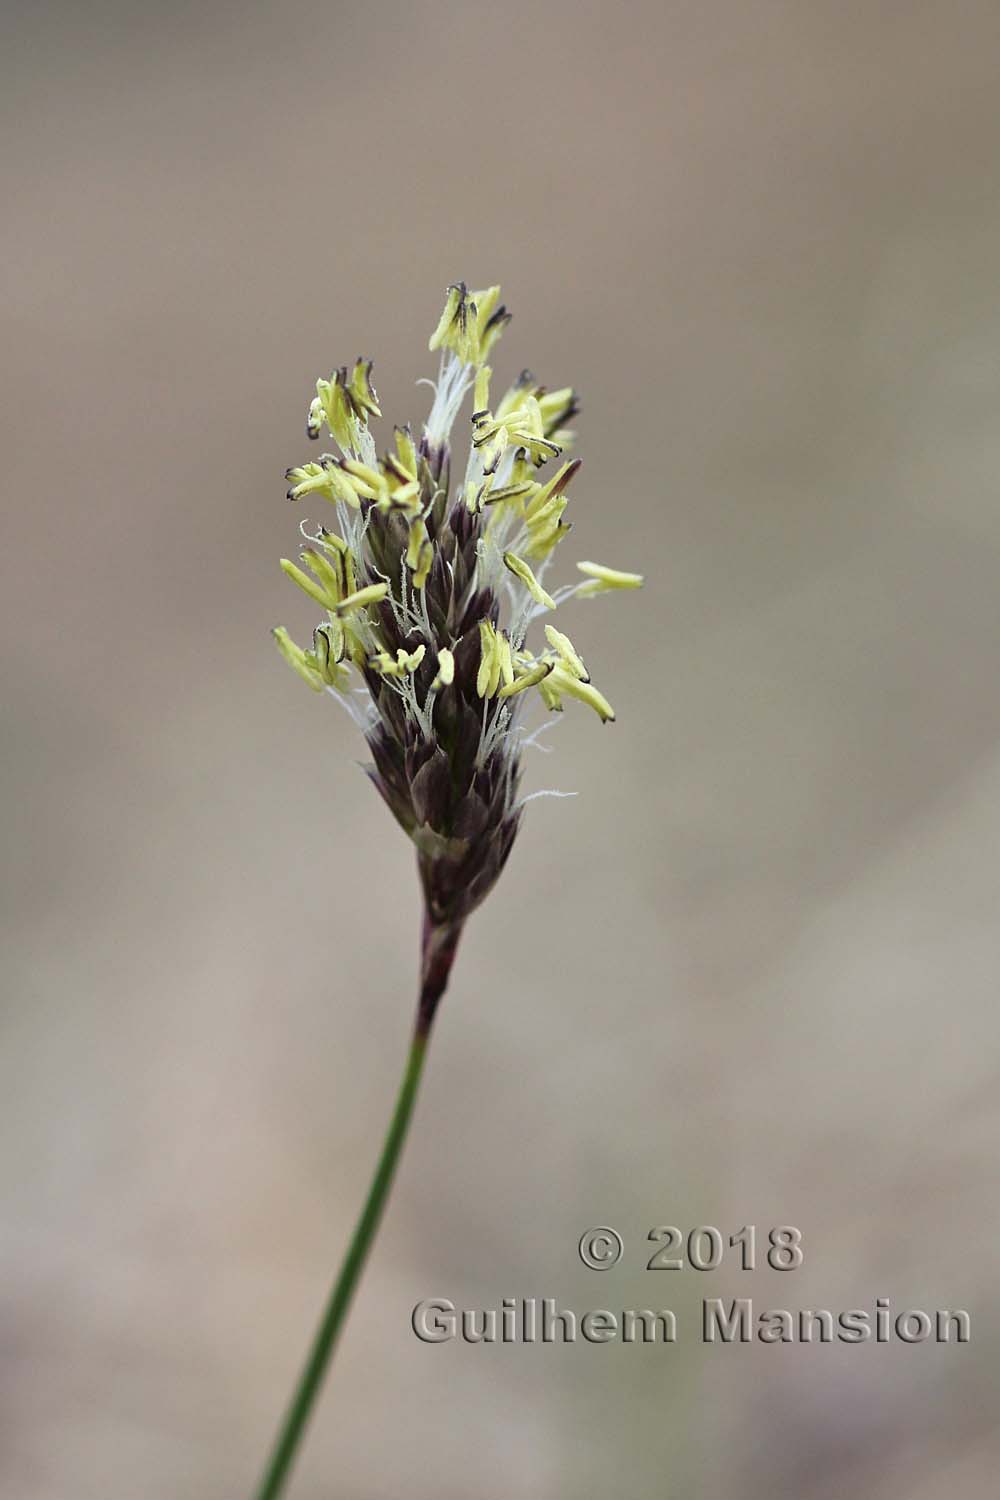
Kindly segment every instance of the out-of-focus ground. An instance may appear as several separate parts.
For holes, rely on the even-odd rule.
[[[1000,719],[1000,225],[996,4],[515,4],[25,6],[4,18],[3,133],[3,990],[0,1074],[0,1492],[11,1500],[223,1500],[248,1494],[360,1200],[402,1062],[413,994],[419,904],[408,847],[353,764],[364,755],[349,722],[283,668],[266,633],[280,619],[303,635],[313,617],[275,565],[297,542],[281,471],[308,455],[302,420],[315,375],[368,352],[387,417],[425,414],[426,341],[450,279],[499,280],[516,315],[494,364],[583,390],[571,556],[643,568],[646,591],[575,607],[565,622],[620,714],[613,729],[567,711],[529,784],[578,790],[577,802],[536,802],[501,886],[466,934],[394,1201],[295,1481],[294,1500],[521,1500],[738,1494],[745,1500],[975,1500],[995,1493],[998,1198]],[[410,1308],[432,1294],[478,1309],[508,1296],[553,1296],[575,1309],[673,1306],[686,1331],[674,1348],[421,1346],[409,1330]],[[696,1335],[699,1298],[718,1295],[787,1307],[967,1307],[974,1323],[969,1347],[703,1348]],[[798,1224],[807,1254],[799,1272],[645,1273],[650,1227]],[[576,1261],[580,1232],[607,1222],[625,1236],[625,1261],[602,1277]]]

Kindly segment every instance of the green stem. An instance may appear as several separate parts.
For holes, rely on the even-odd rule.
[[[303,1434],[321,1386],[355,1290],[379,1226],[411,1120],[435,1009],[446,984],[460,931],[426,926],[424,936],[422,985],[416,1025],[393,1114],[368,1195],[263,1476],[254,1500],[277,1500],[283,1492]]]

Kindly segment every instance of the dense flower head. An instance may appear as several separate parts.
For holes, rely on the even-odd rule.
[[[300,527],[306,543],[297,563],[282,558],[284,572],[325,612],[308,649],[297,646],[282,626],[273,631],[280,651],[311,689],[338,697],[362,728],[372,755],[371,779],[417,848],[429,919],[438,925],[459,924],[490,890],[510,853],[524,803],[518,799],[523,704],[536,691],[549,711],[561,711],[565,699],[579,700],[607,722],[615,715],[568,635],[545,621],[544,644],[527,645],[530,626],[568,600],[641,586],[641,577],[589,562],[577,563],[584,580],[549,592],[543,582],[555,551],[567,534],[568,490],[581,465],[566,458],[578,403],[572,388],[549,391],[525,370],[494,405],[487,357],[510,317],[499,301],[499,286],[472,293],[461,282],[449,288],[445,308],[429,346],[442,352],[431,410],[418,438],[408,426],[395,428],[390,449],[380,458],[368,423],[381,414],[372,380],[372,362],[361,359],[318,381],[306,423],[310,439],[327,429],[338,449],[287,471],[290,501],[318,495],[333,505],[338,529]],[[470,443],[464,471],[453,470],[451,435],[468,392],[472,391]]]

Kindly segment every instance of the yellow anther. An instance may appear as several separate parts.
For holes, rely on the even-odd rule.
[[[318,439],[321,429],[325,413],[323,397],[318,393],[311,401],[307,417],[306,429],[308,437],[313,440]]]
[[[526,480],[506,485],[498,489],[494,489],[491,485],[488,491],[483,497],[482,503],[487,506],[492,506],[520,498],[529,494],[540,487],[532,481]]]
[[[547,436],[554,436],[557,430],[561,428],[563,423],[571,419],[579,409],[575,391],[568,387],[552,392],[536,392],[542,419],[543,429]]]
[[[458,324],[460,319],[462,324],[461,333],[465,335],[467,320],[465,306],[467,295],[467,289],[463,283],[448,287],[445,306],[438,324],[431,336],[428,345],[429,350],[433,351],[444,345],[451,347],[458,334]]]
[[[282,558],[279,563],[284,572],[311,598],[325,609],[332,610],[338,608],[337,598],[318,582],[300,569],[290,559]]]
[[[362,498],[376,498],[384,484],[384,477],[376,470],[360,461],[352,459],[345,459],[343,466],[345,473],[350,477],[353,487]]]
[[[388,583],[382,582],[375,584],[369,585],[357,591],[335,604],[334,611],[340,618],[356,610],[378,602],[385,598],[388,592]]]
[[[530,520],[537,516],[554,496],[562,495],[581,466],[579,459],[561,465],[559,469],[546,484],[535,486],[535,492],[525,506],[525,518]]]
[[[379,509],[386,513],[393,511],[400,511],[411,515],[419,510],[421,501],[420,485],[415,479],[407,483],[395,485],[389,484],[384,493],[380,495],[376,503]]]
[[[578,597],[585,597],[615,589],[636,589],[643,585],[643,576],[638,574],[614,570],[599,564],[587,561],[577,563],[578,570],[589,576],[589,581],[577,589]]]
[[[554,670],[538,683],[539,693],[546,707],[553,712],[563,712],[562,696],[557,684],[553,684]]]
[[[581,681],[589,682],[589,675],[582,659],[576,651],[569,637],[558,630],[549,623],[544,626],[546,636],[550,644],[557,652],[566,668]]]
[[[479,450],[483,467],[487,471],[494,467],[508,446],[513,445],[527,454],[536,467],[560,453],[559,447],[544,437],[538,403],[532,396],[528,396],[520,405],[506,414],[502,420],[487,411],[480,411],[473,417],[473,446]]]
[[[363,381],[356,380],[357,365],[349,383],[345,367],[333,372],[329,380],[317,380],[317,393],[310,407],[307,423],[307,433],[312,438],[317,438],[324,420],[338,444],[344,452],[356,450],[359,444],[359,430],[366,422],[368,409],[377,412],[378,408],[362,399]]]
[[[484,365],[477,372],[474,387],[474,401],[473,408],[474,412],[486,412],[489,408],[489,388],[492,372],[489,366]]]
[[[397,649],[397,662],[401,672],[408,673],[414,673],[422,662],[426,652],[426,646],[422,643],[412,653],[408,653],[402,648]]]
[[[329,498],[333,498],[330,482],[325,465],[320,463],[311,462],[287,469],[284,477],[291,483],[286,496],[291,501],[296,501],[307,494],[317,492],[324,494]]]
[[[556,666],[542,687],[550,687],[552,691],[558,694],[565,694],[578,699],[592,707],[599,715],[603,722],[613,721],[615,717],[614,711],[607,699],[590,683],[581,681],[561,666]]]
[[[306,652],[292,641],[285,627],[276,627],[271,631],[281,654],[297,674],[316,692],[321,692],[323,688],[323,678],[319,671],[309,664]]]
[[[313,635],[313,651],[305,653],[308,666],[317,670],[325,683],[337,688],[345,686],[349,676],[346,666],[341,665],[346,651],[348,638],[345,629],[339,622],[335,621],[315,628]]]
[[[349,398],[358,416],[364,421],[368,414],[381,416],[378,399],[371,381],[372,362],[358,358],[352,372],[348,389]]]
[[[517,380],[504,394],[496,410],[498,420],[505,420],[506,416],[521,404],[526,393],[537,394],[540,389],[530,371],[523,370]]]
[[[515,384],[506,391],[497,408],[497,419],[503,420],[530,395],[538,402],[543,432],[546,437],[554,438],[556,432],[580,410],[575,391],[568,387],[548,393],[537,381],[530,371],[524,370]]]
[[[538,661],[532,665],[512,682],[500,689],[498,696],[503,699],[513,696],[542,682],[553,671],[553,663],[549,661]]]
[[[415,672],[423,660],[426,650],[425,645],[421,644],[414,652],[408,653],[402,648],[398,648],[395,659],[384,649],[368,659],[368,665],[383,676],[397,678]]]
[[[500,285],[495,285],[489,288],[470,294],[477,308],[477,330],[481,338],[488,324],[493,319],[500,293]]]
[[[307,494],[316,493],[333,502],[340,500],[357,509],[359,505],[359,497],[345,473],[339,460],[330,455],[325,455],[320,463],[310,463],[287,470],[285,477],[292,482],[287,494],[290,501],[297,501]]]
[[[338,581],[338,598],[344,598],[356,590],[356,581],[353,564],[353,555],[347,542],[339,536],[321,527],[318,539],[319,543],[332,558]]]
[[[520,579],[525,585],[530,595],[534,601],[547,609],[556,609],[555,602],[539,583],[529,565],[509,550],[503,553],[503,561],[508,570]]]
[[[498,681],[505,687],[513,685],[515,677],[510,641],[505,633],[498,633],[497,638],[497,652],[499,671]]]
[[[355,509],[360,509],[360,501],[361,497],[357,485],[346,472],[342,464],[329,465],[329,479],[334,499],[342,501],[349,506]]]
[[[490,504],[490,494],[494,476],[493,472],[488,472],[481,483],[470,481],[466,483],[464,494],[465,502],[467,509],[474,514],[480,513],[484,504]]]
[[[420,506],[420,487],[416,478],[393,456],[389,455],[378,469],[354,459],[347,459],[332,468],[331,479],[336,481],[338,475],[348,494],[352,504],[358,506],[361,500],[371,500],[384,512],[400,510],[412,513]]]
[[[528,542],[524,549],[528,556],[535,558],[545,558],[569,530],[569,525],[562,522],[561,517],[568,503],[566,496],[555,494],[527,522]]]
[[[465,364],[480,365],[485,361],[496,338],[510,317],[504,308],[497,306],[500,290],[499,285],[470,293],[463,282],[449,287],[445,307],[438,325],[431,337],[428,347],[433,350],[443,347],[449,349]]]
[[[348,632],[339,620],[334,620],[315,628],[313,635],[313,645],[314,653],[321,668],[325,667],[329,668],[339,666],[346,654],[348,639]]]
[[[480,459],[484,472],[488,473],[495,470],[500,458],[508,445],[509,435],[506,426],[495,421],[488,411],[476,414],[472,419],[473,439],[473,447],[479,450]]]
[[[477,678],[477,692],[480,697],[489,698],[493,697],[497,691],[501,673],[501,654],[497,632],[490,621],[483,619],[480,623],[481,651],[481,660]]]
[[[405,560],[413,575],[412,581],[414,588],[423,589],[433,563],[434,551],[425,523],[422,518],[418,517],[410,525],[408,545]]]
[[[310,437],[317,437],[324,420],[343,451],[357,450],[360,428],[366,425],[369,415],[381,415],[371,380],[371,363],[359,358],[348,378],[346,366],[332,373],[330,380],[317,380],[317,394],[311,405],[306,428]]]
[[[415,476],[412,470],[408,469],[394,453],[388,453],[381,462],[381,468],[387,484],[405,486],[414,482]]]
[[[396,427],[394,431],[397,455],[403,466],[410,475],[416,476],[418,465],[418,460],[416,448],[409,427]]]
[[[300,553],[300,561],[311,570],[327,593],[335,602],[342,597],[342,576],[321,553],[309,547]]]
[[[453,653],[447,648],[442,648],[438,651],[437,660],[437,672],[432,684],[432,688],[439,689],[444,686],[451,685],[454,679],[455,666]]]

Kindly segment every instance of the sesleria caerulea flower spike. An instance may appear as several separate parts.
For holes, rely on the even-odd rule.
[[[369,361],[360,360],[319,381],[306,426],[312,439],[326,427],[339,450],[287,471],[291,501],[321,495],[334,509],[338,529],[317,528],[296,563],[283,558],[283,570],[325,611],[308,649],[296,645],[283,627],[273,632],[283,656],[311,688],[337,696],[362,728],[373,758],[370,777],[416,848],[429,919],[435,926],[456,927],[486,896],[504,867],[517,831],[522,709],[535,692],[549,711],[561,711],[565,699],[580,700],[606,722],[615,719],[611,704],[592,682],[581,654],[569,636],[545,618],[568,600],[641,586],[641,576],[586,562],[576,564],[586,580],[548,591],[544,581],[554,555],[571,528],[565,517],[579,461],[567,461],[578,404],[573,389],[547,390],[527,371],[492,405],[489,352],[511,316],[499,302],[499,286],[475,292],[453,285],[429,349],[442,351],[431,411],[419,436],[397,426],[389,451],[379,458],[368,422],[381,415]],[[473,392],[467,453],[453,451],[453,434],[463,402]],[[351,688],[355,672],[367,690],[363,703]]]

